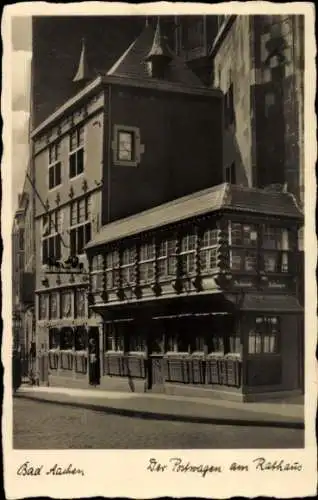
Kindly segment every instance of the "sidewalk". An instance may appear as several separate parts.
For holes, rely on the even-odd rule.
[[[226,425],[241,425],[292,428],[299,429],[304,428],[304,407],[298,399],[296,403],[285,402],[246,403],[231,401],[181,396],[172,396],[160,394],[149,394],[110,392],[99,390],[50,387],[23,386],[16,392],[15,397],[32,399],[44,402],[69,405],[112,414],[118,414],[136,418],[160,420],[168,420],[219,424]]]

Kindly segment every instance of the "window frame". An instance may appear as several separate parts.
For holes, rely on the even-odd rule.
[[[85,151],[84,147],[85,143],[85,129],[84,125],[78,125],[70,132],[69,139],[69,159],[68,163],[69,169],[69,179],[72,180],[84,174],[85,170]],[[75,173],[73,176],[71,170],[72,169],[71,162],[71,158],[75,157]],[[80,172],[78,167],[79,163],[78,158],[80,153],[82,156],[82,169]],[[72,141],[72,136],[76,135],[75,146],[73,146]]]
[[[120,253],[118,249],[112,248],[107,251],[106,255],[105,270],[105,282],[106,290],[109,291],[114,290],[118,288],[120,284]],[[109,278],[111,281],[111,286],[109,286]],[[109,258],[111,255],[111,259]],[[116,258],[113,257],[116,256]]]
[[[48,190],[51,191],[55,189],[60,186],[61,186],[62,182],[62,165],[60,157],[61,151],[60,152],[61,145],[61,141],[57,140],[50,144],[48,148]],[[51,185],[51,172],[53,172],[53,185]],[[59,177],[59,182],[57,182],[57,177]],[[59,171],[59,176],[57,175],[57,171]]]
[[[85,196],[74,200],[70,204],[70,247],[71,255],[75,255],[77,256],[85,254],[85,247],[92,238],[92,234],[91,205],[91,201],[89,196]],[[84,200],[84,218],[85,219],[81,220],[80,215],[80,203]],[[83,243],[81,247],[79,244],[79,236],[81,230],[82,232],[82,239]],[[73,222],[73,212],[75,206],[76,217],[75,218],[76,222]]]
[[[145,285],[149,284],[154,283],[155,279],[156,250],[156,247],[154,239],[149,240],[151,241],[145,242],[141,242],[139,249],[139,257],[138,261],[139,271],[139,280],[140,284]],[[150,248],[150,255],[143,256],[143,250],[145,249],[147,255]],[[146,273],[144,279],[142,276],[143,270],[145,269]],[[150,277],[149,276],[149,272],[150,268],[151,270]]]
[[[120,269],[120,276],[121,280],[122,288],[129,288],[136,284],[136,246],[130,246],[125,248],[121,250]],[[124,278],[124,272],[128,271],[128,275],[133,274],[132,280]],[[124,264],[124,256],[128,254],[128,262]]]
[[[218,268],[217,262],[218,256],[218,228],[204,228],[201,239],[200,250],[199,248],[200,266],[200,271],[201,275],[206,275],[211,274],[214,270]],[[211,268],[211,256],[213,252],[215,255],[215,266]],[[209,235],[207,243],[206,244],[204,240],[206,234]],[[209,265],[203,266],[203,260],[205,260],[206,264],[209,262]],[[213,242],[215,237],[215,242],[211,243],[211,235],[213,235]],[[205,257],[202,256],[205,255]]]
[[[263,224],[261,230],[261,263],[262,270],[266,273],[271,274],[281,274],[285,275],[291,273],[290,266],[290,237],[289,230],[285,227],[268,224]],[[275,257],[274,262],[275,262],[274,269],[270,269],[266,264],[266,255],[269,259],[270,256]],[[278,231],[280,231],[280,238],[275,237],[271,239],[264,238],[272,233],[277,236]],[[264,242],[273,242],[273,247],[272,247]]]
[[[249,356],[265,355],[266,356],[277,355],[281,355],[281,319],[279,315],[273,314],[260,314],[254,316],[254,324],[253,329],[250,329],[247,340],[248,341],[247,350]],[[264,342],[265,338],[268,338],[268,346],[270,346],[271,340],[271,336],[274,340],[274,350],[264,350]],[[272,319],[275,319],[277,325],[275,333],[269,327]],[[260,348],[257,352],[256,347],[256,338],[260,339],[259,340],[259,346]],[[257,319],[263,320],[258,323],[262,325],[257,332]],[[254,350],[250,349],[252,344],[254,345]]]
[[[41,259],[42,265],[46,264],[45,256],[50,258],[50,256],[56,258],[57,260],[61,259],[62,253],[62,243],[61,236],[59,232],[59,225],[61,224],[61,220],[62,214],[60,208],[49,213],[44,214],[41,219],[42,228],[41,233],[42,233],[41,242]],[[48,230],[45,234],[44,230],[47,223],[48,225]],[[50,247],[52,241],[53,251],[51,256]]]
[[[156,261],[157,259],[158,275],[158,281],[162,282],[173,278],[176,276],[177,264],[177,254],[176,250],[177,246],[177,241],[176,237],[168,237],[164,238],[157,242],[158,247]],[[162,263],[164,263],[165,273],[161,275],[162,267],[161,269]],[[164,255],[162,252],[163,246],[164,244]]]
[[[180,274],[181,278],[186,278],[190,276],[194,276],[196,273],[196,255],[197,247],[196,249],[197,241],[197,235],[196,231],[189,233],[185,233],[181,235],[180,240],[180,248],[178,256],[179,260],[180,270]],[[186,263],[186,272],[184,272],[184,260]],[[193,238],[193,241],[190,246],[190,238]],[[189,269],[193,264],[193,269],[189,271]],[[184,242],[186,242],[185,249],[183,246]],[[189,264],[192,260],[192,265],[190,266]],[[191,246],[193,242],[193,247]]]
[[[229,266],[231,271],[256,274],[259,270],[258,255],[259,239],[260,237],[258,224],[254,223],[246,224],[246,223],[234,220],[230,220],[228,225],[229,237]],[[254,232],[254,237],[246,241],[244,234],[245,233],[244,228],[250,227],[249,236]],[[250,253],[253,258],[255,265],[251,268],[247,268],[247,264]],[[237,258],[240,254],[240,265],[235,268],[233,264],[235,255]],[[234,230],[240,235],[239,240],[235,239],[233,243],[234,234]],[[235,228],[234,226],[240,226]]]

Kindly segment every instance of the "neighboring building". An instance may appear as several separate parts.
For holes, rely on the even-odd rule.
[[[256,16],[224,16],[211,52],[214,74],[214,87],[220,88],[225,95],[224,116],[224,179],[230,182],[248,186],[263,187],[276,183],[283,184],[287,183],[288,189],[303,205],[304,197],[304,140],[303,136],[304,72],[304,17],[299,15],[258,15]]]
[[[303,218],[293,196],[285,192],[273,192],[225,184],[221,184],[130,217],[106,225],[87,247],[91,271],[89,303],[91,308],[103,317],[103,329],[95,340],[99,351],[98,381],[104,388],[139,392],[150,391],[174,394],[197,394],[245,400],[254,400],[297,393],[301,390],[302,362],[299,347],[303,333],[298,324],[304,313],[297,299],[298,264],[297,245],[297,234]]]
[[[29,181],[26,177],[22,192],[18,198],[18,208],[14,217],[12,236],[12,266],[13,274],[12,279],[13,301],[13,313],[14,343],[15,347],[19,347],[23,356],[30,352],[31,344],[35,339],[34,295],[35,275],[34,229],[33,226],[34,221],[33,212],[34,193]],[[31,170],[29,165],[27,173],[31,176]]]
[[[174,55],[167,46],[159,24],[155,30],[150,23],[109,70],[92,80],[88,73],[84,42],[74,81],[74,95],[35,129],[32,134],[35,183],[38,195],[35,203],[37,325],[37,349],[45,356],[50,350],[49,380],[43,368],[42,378],[52,383],[80,383],[87,378],[87,343],[89,338],[98,338],[102,327],[102,318],[87,306],[88,274],[81,272],[88,269],[84,248],[90,240],[94,240],[102,225],[221,182],[222,178],[222,92],[206,89],[181,58]],[[71,267],[75,261],[69,258],[77,257],[83,269]]]

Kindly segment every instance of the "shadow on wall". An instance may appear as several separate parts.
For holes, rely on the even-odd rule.
[[[223,171],[224,181],[226,181],[245,186],[252,185],[252,177],[251,172],[248,172],[249,166],[244,164],[242,153],[236,137],[236,129],[234,125],[232,125],[225,130],[224,129],[223,150]],[[249,148],[247,141],[244,147]]]

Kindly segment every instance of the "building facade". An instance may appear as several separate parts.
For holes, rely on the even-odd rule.
[[[302,215],[293,196],[285,192],[274,192],[221,184],[133,216],[106,225],[87,247],[91,271],[90,282],[89,307],[103,317],[103,327],[96,341],[98,348],[98,383],[105,388],[118,390],[166,392],[172,394],[195,394],[238,399],[246,401],[299,393],[301,389],[301,353],[300,348],[302,330],[299,325],[303,312],[297,298],[298,264],[297,246],[298,230],[302,222]]]
[[[86,75],[85,53],[83,47],[75,80],[82,83],[83,88],[38,126],[32,133],[34,174],[37,196],[35,202],[37,329],[37,351],[41,354],[42,379],[53,384],[55,376],[60,383],[87,380],[87,342],[98,337],[102,320],[96,312],[88,307],[89,273],[84,247],[96,236],[102,224],[148,209],[162,203],[222,181],[222,135],[220,125],[222,117],[222,97],[220,92],[207,90],[187,66],[166,47],[159,24],[155,30],[149,23],[131,46],[106,74],[91,80]],[[56,354],[48,360],[47,355],[56,349]],[[215,142],[208,141],[211,133],[215,136]],[[195,177],[193,173],[194,163],[198,165]]]

